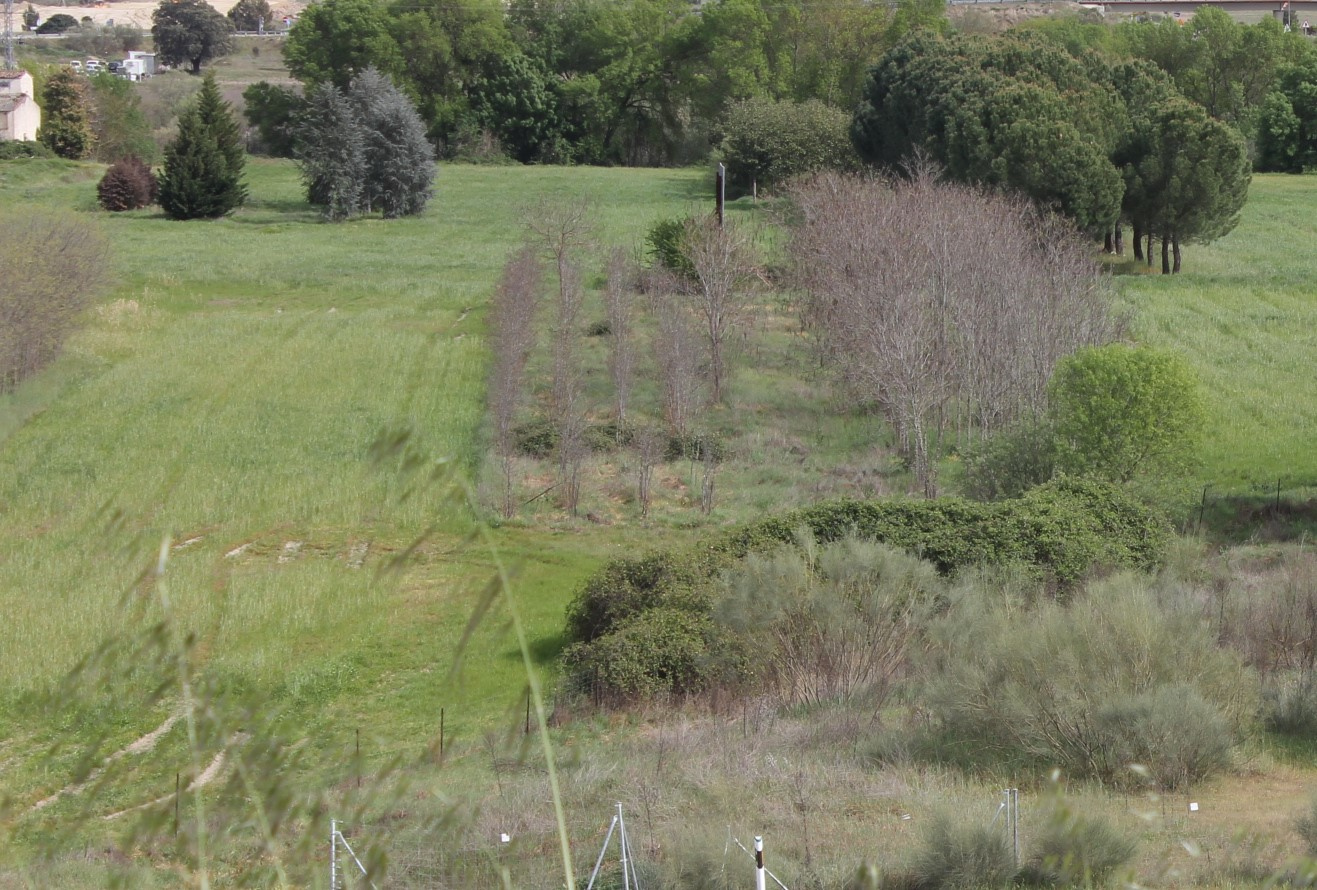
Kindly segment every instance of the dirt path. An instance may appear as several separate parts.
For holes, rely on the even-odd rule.
[[[29,812],[34,812],[45,808],[67,794],[78,793],[97,780],[108,766],[124,756],[142,754],[153,750],[160,739],[170,731],[181,715],[173,714],[154,730],[145,734],[120,750],[110,755],[99,768],[92,770],[83,782],[67,786],[33,805]]]

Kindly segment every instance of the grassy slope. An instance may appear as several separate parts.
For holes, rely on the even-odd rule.
[[[1199,370],[1214,415],[1206,442],[1204,481],[1216,488],[1238,491],[1273,490],[1278,478],[1286,489],[1317,486],[1317,398],[1314,358],[1317,354],[1317,249],[1317,220],[1310,211],[1317,199],[1317,177],[1307,176],[1255,175],[1241,223],[1232,234],[1211,245],[1186,247],[1184,273],[1177,276],[1142,276],[1121,278],[1126,296],[1136,312],[1136,332],[1146,341],[1181,350]]]
[[[167,535],[172,536],[170,588],[185,625],[199,632],[210,669],[307,711],[308,731],[345,735],[362,725],[380,749],[422,746],[445,705],[449,732],[468,737],[520,696],[525,677],[502,641],[480,640],[492,657],[457,685],[444,679],[473,594],[491,569],[486,553],[466,543],[470,513],[445,485],[414,483],[445,460],[467,475],[477,462],[484,360],[480,344],[481,310],[504,254],[520,239],[526,206],[541,195],[592,197],[603,237],[630,245],[652,218],[684,209],[701,187],[698,175],[683,172],[443,168],[431,210],[418,220],[325,225],[302,203],[290,165],[256,162],[250,169],[252,203],[232,218],[212,223],[174,224],[151,212],[98,217],[114,244],[120,287],[95,310],[63,363],[43,380],[0,403],[0,608],[7,618],[0,626],[0,736],[13,740],[51,735],[23,704],[26,692],[47,688],[104,636],[127,628],[125,599]],[[566,597],[606,545],[577,536],[567,549],[552,545],[553,533],[514,529],[503,536],[528,589],[527,619],[541,652],[553,653]],[[91,209],[97,167],[43,161],[0,169],[0,201]],[[6,756],[0,769],[7,790],[29,800],[51,790],[51,777]],[[377,461],[371,447],[382,433],[401,431],[424,473],[405,474],[399,452]],[[159,720],[124,706],[113,715],[110,743],[129,740]],[[411,571],[395,582],[372,572],[426,533]],[[368,546],[365,570],[348,566],[362,545]]]
[[[0,405],[0,611],[0,680],[0,783],[27,801],[58,787],[63,775],[20,753],[29,740],[54,741],[60,731],[24,710],[22,692],[48,685],[104,634],[124,626],[121,601],[166,534],[192,543],[171,552],[171,587],[188,622],[202,634],[212,670],[264,690],[303,721],[317,753],[320,782],[341,777],[345,753],[361,728],[368,759],[415,751],[431,740],[440,707],[459,749],[478,750],[484,729],[518,707],[524,680],[512,643],[493,629],[483,631],[460,683],[445,678],[454,646],[491,564],[484,550],[467,543],[468,513],[435,484],[409,494],[398,460],[373,460],[370,447],[383,430],[405,430],[425,469],[443,457],[470,471],[478,463],[481,383],[480,308],[533,199],[593,196],[601,241],[631,246],[653,218],[687,210],[704,186],[695,172],[444,167],[435,203],[420,220],[323,225],[301,201],[291,167],[257,162],[251,169],[253,204],[228,221],[176,225],[148,212],[100,218],[115,244],[120,286],[96,312],[59,369]],[[1311,460],[1295,443],[1311,425],[1313,388],[1300,386],[1314,307],[1302,288],[1312,262],[1288,236],[1315,181],[1261,176],[1241,230],[1219,246],[1192,249],[1180,278],[1125,278],[1143,336],[1164,344],[1205,344],[1193,355],[1229,415],[1250,417],[1243,453],[1216,428],[1208,470],[1224,483],[1274,472],[1258,455]],[[886,459],[869,420],[838,414],[787,318],[766,307],[756,344],[742,359],[733,404],[708,416],[740,456],[723,471],[718,522],[830,494],[900,488],[899,473],[865,474]],[[563,606],[574,585],[604,556],[679,536],[693,521],[679,465],[671,469],[654,524],[601,529],[565,520],[544,500],[533,507],[535,524],[504,528],[497,538],[521,570],[518,585],[535,649],[546,660],[556,651]],[[96,167],[46,162],[0,166],[0,201],[91,208]],[[624,518],[625,467],[604,459],[586,506]],[[112,744],[129,741],[161,719],[126,705],[106,715]],[[1277,363],[1294,376],[1285,411],[1252,412],[1249,405],[1275,376]],[[176,732],[143,774],[146,786],[167,788],[184,751]],[[405,576],[382,580],[372,571],[433,527]],[[1280,306],[1304,327],[1248,326],[1261,304]],[[596,746],[595,729],[577,726],[563,741]],[[349,568],[349,557],[369,544],[366,570]],[[470,764],[465,781],[476,788],[490,779]],[[51,807],[50,823],[68,816],[73,802]],[[1269,279],[1239,271],[1256,263],[1274,271]],[[1216,340],[1222,318],[1234,328],[1233,340]],[[280,563],[287,542],[303,542],[295,557]]]

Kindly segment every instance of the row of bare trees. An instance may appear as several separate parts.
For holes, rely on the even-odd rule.
[[[666,449],[668,434],[687,438],[705,400],[722,401],[726,394],[731,334],[745,323],[754,302],[758,279],[751,235],[736,224],[719,225],[716,219],[694,218],[684,223],[682,247],[689,262],[684,270],[642,269],[621,247],[606,256],[602,294],[614,419],[619,432],[634,427],[641,515],[648,511],[653,471]],[[502,473],[501,513],[510,519],[517,510],[514,483],[517,421],[533,387],[526,375],[539,327],[549,331],[550,386],[544,403],[555,443],[556,487],[564,508],[577,512],[591,410],[586,398],[583,353],[584,266],[590,252],[592,207],[586,202],[541,205],[529,215],[526,244],[508,258],[493,297],[490,318],[491,368],[488,395],[495,450]],[[632,404],[639,360],[639,329],[648,329],[665,432],[634,423]],[[714,460],[711,449],[702,448],[705,467],[701,506],[707,512],[712,509]],[[548,317],[542,324],[537,321],[546,301]]]
[[[789,244],[808,322],[842,380],[858,398],[878,407],[891,423],[918,482],[928,497],[936,494],[935,453],[949,428],[965,437],[989,433],[1044,408],[1047,381],[1057,361],[1081,347],[1106,343],[1120,335],[1124,322],[1113,312],[1109,286],[1094,260],[1091,246],[1064,219],[1040,211],[1024,199],[939,181],[935,168],[916,168],[897,181],[825,173],[797,184],[789,194],[796,216]]]
[[[70,214],[29,208],[0,213],[0,395],[13,389],[18,383],[45,367],[58,356],[81,311],[104,289],[108,280],[108,243],[95,226]]]

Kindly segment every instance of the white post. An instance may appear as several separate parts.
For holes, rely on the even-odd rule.
[[[1012,803],[1011,812],[1011,823],[1014,865],[1018,871],[1019,865],[1019,792],[1018,788],[1012,788],[1010,791]]]
[[[330,890],[338,890],[337,875],[337,825],[336,820],[331,819],[331,846],[330,869],[330,879],[329,886]]]
[[[754,840],[756,871],[756,875],[755,884],[756,890],[766,890],[766,871],[764,863],[763,848],[763,840],[761,836],[756,836]]]
[[[628,857],[628,849],[626,829],[622,814],[622,805],[619,801],[617,804],[617,816],[619,828],[619,840],[621,851],[621,861],[624,886],[624,890],[630,890],[630,879]]]

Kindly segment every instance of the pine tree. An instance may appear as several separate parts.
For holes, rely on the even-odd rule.
[[[164,169],[159,185],[159,203],[171,219],[216,218],[227,214],[246,201],[246,189],[241,178],[245,160],[237,124],[227,103],[222,100],[213,76],[208,74],[195,102],[180,115],[178,135],[167,148]]]
[[[331,221],[340,221],[369,210],[362,199],[366,172],[365,150],[365,135],[355,108],[333,83],[324,83],[312,89],[308,97],[308,108],[301,120],[297,135],[297,157],[311,202],[322,206],[326,218]]]
[[[333,85],[323,85],[310,93],[308,111],[301,117],[296,133],[297,155],[308,190],[308,201],[324,206],[326,218],[336,221],[376,210],[388,219],[421,213],[430,197],[435,172],[433,148],[426,137],[425,126],[413,104],[388,78],[369,68],[354,79],[346,96]]]
[[[90,155],[95,143],[90,118],[87,82],[69,69],[63,69],[50,77],[42,91],[43,122],[39,132],[39,141],[61,157],[71,159],[80,159]]]

